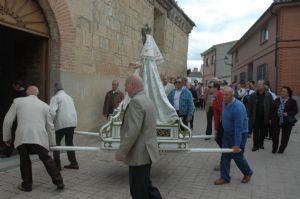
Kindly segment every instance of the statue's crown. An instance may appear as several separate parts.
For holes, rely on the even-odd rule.
[[[141,31],[143,35],[150,34],[151,33],[151,29],[147,23],[141,30]]]

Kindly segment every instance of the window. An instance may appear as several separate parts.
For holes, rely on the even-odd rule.
[[[246,78],[246,74],[247,73],[243,72],[241,73],[240,74],[240,83],[245,83]]]
[[[216,60],[216,56],[214,54],[211,58],[211,65],[214,65]]]
[[[236,75],[234,75],[234,82],[237,82],[238,76]]]
[[[238,63],[239,59],[239,53],[238,48],[235,52],[235,63]]]
[[[248,81],[252,81],[253,79],[253,63],[249,63],[248,66]]]
[[[206,58],[205,64],[206,63],[205,65],[208,67],[209,65],[209,58]]]
[[[265,64],[261,64],[263,65],[258,66],[257,71],[257,81],[260,80],[267,80],[267,74],[266,76],[267,69],[267,65]]]
[[[266,25],[262,27],[261,30],[261,41],[259,42],[263,43],[266,42],[269,38],[269,34],[268,25]]]

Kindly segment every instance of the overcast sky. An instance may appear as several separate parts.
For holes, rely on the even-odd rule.
[[[177,0],[178,5],[182,8],[187,15],[193,20],[196,25],[189,37],[188,67],[188,68],[201,67],[202,61],[200,54],[212,46],[216,44],[222,43],[239,39],[255,22],[271,4],[274,0]]]

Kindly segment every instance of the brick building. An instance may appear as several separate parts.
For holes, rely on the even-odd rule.
[[[124,78],[133,73],[133,69],[128,67],[129,63],[137,61],[142,47],[140,29],[146,24],[152,27],[154,37],[165,58],[165,63],[159,66],[160,73],[175,76],[186,74],[188,36],[194,25],[187,15],[180,9],[174,0],[91,0],[87,1],[57,0],[22,0],[14,1],[0,0],[0,47],[1,61],[0,70],[1,92],[8,95],[1,98],[0,123],[12,102],[11,85],[14,80],[21,79],[28,84],[34,83],[41,89],[40,98],[48,102],[53,92],[52,86],[55,81],[62,81],[65,89],[75,99],[75,103],[78,113],[79,129],[86,130],[96,130],[99,126],[99,122],[105,120],[101,115],[101,111],[105,93],[111,88],[111,80],[120,79],[120,89],[124,90],[123,84]]]
[[[300,96],[300,14],[300,1],[293,1],[275,1],[242,37],[229,51],[232,55],[233,59],[232,76],[232,80],[237,82],[251,80],[256,81],[262,79],[270,81],[273,89],[276,93],[280,87],[284,85],[290,86],[294,91],[294,96]]]
[[[228,50],[237,42],[235,41],[230,41],[232,42],[228,42],[214,45],[201,54],[203,58],[203,64],[202,68],[203,74],[203,81],[204,85],[208,84],[209,81],[214,77],[216,77],[222,80],[226,80],[229,84],[231,81],[231,64],[229,64],[225,61],[231,60],[231,55],[227,54]]]

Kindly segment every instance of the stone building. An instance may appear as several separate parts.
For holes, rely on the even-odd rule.
[[[228,54],[228,50],[237,42],[235,41],[230,41],[232,42],[228,42],[214,45],[210,48],[203,52],[201,55],[203,58],[203,81],[204,85],[207,85],[210,80],[215,77],[219,78],[221,80],[226,80],[229,84],[231,81],[231,64],[229,63],[231,59],[231,55]]]
[[[0,0],[0,44],[1,63],[0,70],[1,92],[8,95],[1,98],[1,107],[0,118],[1,122],[12,101],[11,85],[14,80],[21,79],[28,84],[36,84],[41,89],[40,98],[48,102],[53,93],[52,88],[54,82],[62,81],[65,89],[75,100],[75,104],[78,112],[79,130],[96,130],[104,119],[101,115],[101,111],[105,93],[111,88],[111,80],[116,79],[120,80],[120,89],[124,90],[123,84],[124,78],[133,73],[133,69],[129,68],[129,63],[137,61],[142,47],[141,34],[141,28],[146,24],[152,27],[154,37],[165,58],[165,62],[159,66],[160,73],[175,76],[184,75],[186,71],[188,42],[188,37],[194,25],[187,15],[180,9],[174,0],[46,0],[20,0],[14,1]]]
[[[272,89],[278,94],[279,89],[284,85],[290,86],[293,90],[295,96],[300,96],[300,19],[300,0],[291,0],[285,1],[277,0],[272,4],[254,24],[229,51],[233,56],[232,76],[234,81],[248,80],[252,80],[256,81],[262,79],[270,81]]]

